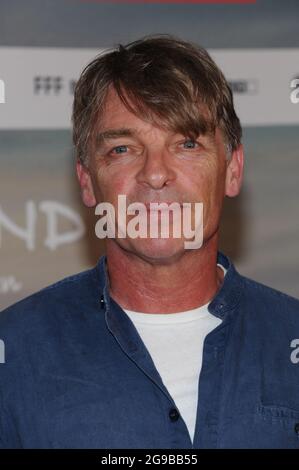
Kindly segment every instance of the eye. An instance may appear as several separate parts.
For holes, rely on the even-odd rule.
[[[113,153],[115,151],[116,154],[121,154],[125,152],[126,152],[127,148],[127,146],[125,145],[121,145],[117,146],[111,149],[112,150],[108,153]]]
[[[187,147],[184,147],[188,149],[192,149],[196,148],[195,145],[199,145],[200,144],[192,139],[188,139],[184,141],[183,145],[185,146],[187,143]]]

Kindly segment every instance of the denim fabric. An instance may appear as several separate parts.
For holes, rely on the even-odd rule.
[[[133,323],[123,310],[109,295],[109,281],[106,270],[106,259],[103,255],[95,268],[67,278],[32,295],[3,311],[0,315],[0,337],[5,343],[5,363],[0,364],[0,448],[142,448],[146,449],[251,448],[299,448],[299,362],[291,360],[292,346],[291,341],[299,337],[299,301],[291,297],[241,276],[227,257],[219,252],[218,261],[228,270],[220,290],[209,305],[209,311],[224,321],[205,338],[202,368],[199,381],[197,415],[194,442],[192,443],[185,423],[178,411]],[[178,348],[185,346],[178,343]]]

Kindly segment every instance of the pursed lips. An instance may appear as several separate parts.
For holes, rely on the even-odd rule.
[[[159,211],[170,210],[172,209],[171,204],[175,203],[174,209],[176,209],[178,203],[180,208],[182,207],[182,204],[177,202],[177,201],[168,202],[164,201],[153,201],[149,203],[144,203],[144,204],[146,207],[147,211]]]

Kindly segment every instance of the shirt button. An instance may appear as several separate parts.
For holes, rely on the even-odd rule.
[[[294,430],[297,435],[299,435],[299,423],[296,423],[294,427]]]
[[[176,408],[171,408],[173,409],[170,409],[169,413],[169,417],[172,422],[173,420],[173,422],[178,420],[179,416],[180,416],[179,413]]]

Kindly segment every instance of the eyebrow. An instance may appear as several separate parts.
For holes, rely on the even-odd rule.
[[[135,137],[137,133],[137,129],[133,128],[120,127],[122,128],[108,129],[104,130],[104,131],[97,134],[96,139],[96,145],[99,150],[105,143],[105,142],[123,137]],[[205,135],[207,136],[208,140],[210,140],[209,132],[206,132]],[[204,134],[200,134],[197,138],[205,136],[204,135]]]
[[[136,132],[136,130],[132,128],[127,128],[121,127],[123,128],[115,129],[108,129],[96,135],[96,143],[99,147],[104,144],[105,141],[116,139],[122,137],[131,137],[135,136]]]

